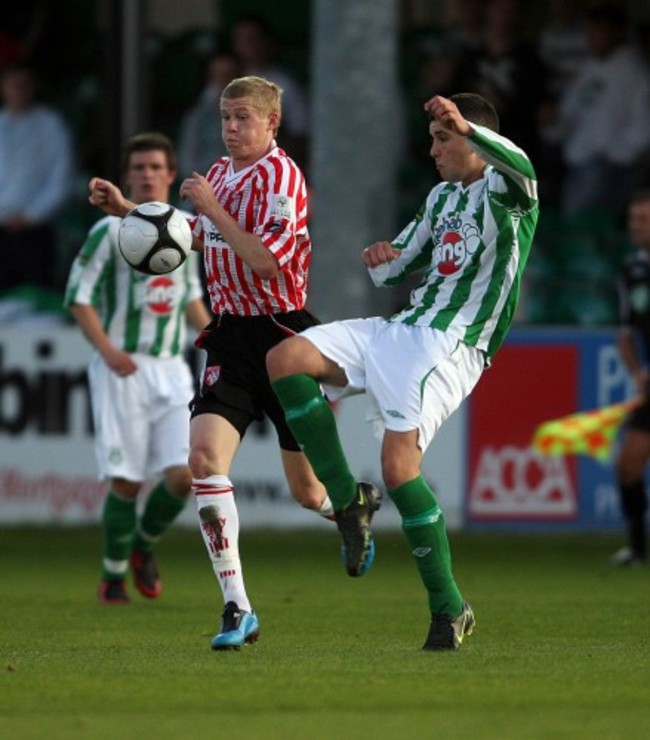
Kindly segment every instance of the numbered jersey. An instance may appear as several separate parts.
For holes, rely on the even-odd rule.
[[[524,152],[503,137],[483,127],[475,126],[467,142],[487,163],[483,177],[466,187],[459,183],[444,182],[433,188],[424,205],[412,221],[392,243],[402,254],[392,262],[369,271],[376,285],[395,285],[412,272],[426,270],[420,286],[412,292],[409,306],[390,319],[412,325],[433,327],[447,332],[491,357],[501,343],[513,318],[520,290],[521,275],[528,257],[538,217],[537,183],[533,167]]]
[[[251,166],[237,172],[233,170],[230,158],[225,157],[217,161],[207,175],[218,201],[245,231],[256,235],[277,260],[280,270],[274,279],[263,280],[239,257],[210,220],[203,216],[196,218],[193,223],[193,234],[204,242],[205,265],[212,308],[215,314],[228,314],[250,316],[287,312],[301,309],[305,306],[308,271],[311,258],[311,242],[307,227],[307,201],[305,181],[301,171],[282,149],[274,146],[270,152]]]
[[[166,275],[152,276],[142,274],[129,267],[118,250],[117,237],[121,219],[108,215],[94,225],[73,264],[69,278],[64,301],[66,306],[74,304],[93,305],[101,317],[105,331],[116,346],[130,353],[137,352],[160,357],[170,357],[180,354],[185,347],[186,333],[185,310],[187,303],[203,296],[198,270],[199,262],[197,253],[191,253],[183,265]]]

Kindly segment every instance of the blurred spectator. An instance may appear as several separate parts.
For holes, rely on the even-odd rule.
[[[639,49],[627,40],[627,18],[624,10],[617,5],[605,3],[591,8],[586,15],[586,33],[589,55],[560,99],[555,126],[550,132],[561,144],[563,162],[566,170],[562,191],[562,212],[565,217],[572,217],[587,209],[605,208],[622,217],[637,175],[637,162],[646,155],[650,144],[650,70]]]
[[[46,288],[55,288],[57,249],[54,225],[55,218],[71,194],[73,182],[73,155],[71,135],[61,116],[48,106],[35,102],[36,83],[33,70],[28,66],[17,64],[5,68],[1,75],[1,92],[4,104],[0,112],[0,247],[3,257],[3,268],[0,272],[0,294],[25,284]]]
[[[547,96],[547,80],[545,68],[534,46],[523,37],[521,26],[521,0],[488,0],[485,4],[484,44],[475,51],[467,53],[460,70],[459,88],[465,91],[479,93],[488,99],[496,108],[499,114],[502,132],[526,151],[536,166],[539,158],[539,140],[537,120],[538,110]]]
[[[298,81],[286,70],[275,62],[275,40],[269,28],[263,19],[257,16],[248,16],[238,21],[233,27],[231,33],[231,48],[239,61],[242,75],[253,75],[265,78],[280,86],[283,92],[282,99],[282,123],[278,136],[278,142],[302,168],[306,167],[309,118],[306,96]]]
[[[19,62],[25,58],[26,54],[24,46],[16,37],[4,29],[0,28],[0,65],[5,65]]]
[[[23,1],[19,7],[13,3],[10,14],[4,13],[1,21],[3,25],[0,29],[0,67],[20,63],[25,63],[28,59],[32,59],[36,48],[42,40],[50,16],[47,0],[34,0],[30,2]]]
[[[408,143],[410,149],[399,156],[409,155],[414,159],[425,164],[425,173],[427,189],[422,195],[423,199],[430,188],[432,176],[430,162],[430,134],[423,124],[426,114],[423,109],[423,101],[429,99],[433,93],[447,97],[455,93],[458,88],[457,81],[459,65],[459,54],[456,46],[451,42],[446,34],[435,28],[411,45],[415,52],[415,65],[408,79],[408,94],[403,94],[402,110],[407,111]]]
[[[454,5],[455,16],[448,28],[446,34],[448,42],[453,46],[458,54],[476,52],[480,50],[484,43],[484,35],[485,27],[484,18],[485,4],[484,0],[458,0]]]
[[[556,98],[560,96],[575,76],[588,54],[589,50],[584,25],[584,18],[579,0],[548,0],[548,18],[538,37],[538,52],[547,69],[549,94]]]
[[[178,145],[180,175],[184,178],[191,176],[194,171],[205,175],[217,158],[228,154],[222,139],[219,106],[221,92],[229,82],[240,74],[236,57],[228,51],[220,51],[213,54],[207,61],[205,85],[195,105],[185,113],[181,123]]]
[[[538,130],[540,134],[540,155],[536,164],[539,180],[540,198],[545,204],[559,209],[564,171],[561,142],[555,139],[552,134],[556,116],[557,104],[583,64],[589,53],[585,28],[585,20],[579,0],[550,0],[548,4],[548,19],[537,37],[537,46],[540,57],[546,68],[548,77],[548,99],[542,103],[538,111]]]

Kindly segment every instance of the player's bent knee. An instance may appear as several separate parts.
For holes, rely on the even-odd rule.
[[[419,467],[408,464],[404,461],[397,458],[382,459],[382,477],[385,485],[388,490],[393,490],[416,478],[420,475],[420,471]]]
[[[287,376],[301,371],[300,342],[296,341],[297,338],[293,337],[281,342],[270,349],[266,356],[266,365],[269,376],[272,380]]]
[[[191,448],[188,458],[189,467],[193,478],[200,479],[206,478],[213,474],[213,466],[211,463],[211,459],[208,453],[208,448],[197,446]]]

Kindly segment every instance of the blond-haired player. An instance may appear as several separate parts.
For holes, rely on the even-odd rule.
[[[221,131],[229,155],[216,161],[205,177],[196,173],[181,184],[181,194],[191,201],[198,214],[193,224],[195,248],[203,251],[210,298],[215,318],[199,342],[208,354],[200,391],[192,403],[190,464],[203,537],[225,601],[220,631],[211,642],[214,650],[236,649],[257,639],[260,625],[245,588],[238,546],[239,522],[230,467],[250,423],[266,415],[275,427],[289,488],[299,503],[324,515],[331,515],[331,507],[323,485],[319,482],[286,423],[283,412],[271,388],[265,366],[265,354],[281,340],[317,323],[305,307],[311,245],[307,224],[307,194],[304,176],[293,160],[276,144],[275,137],[281,122],[281,88],[258,76],[233,79],[225,88],[220,99]]]

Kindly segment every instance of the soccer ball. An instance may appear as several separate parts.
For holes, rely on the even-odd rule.
[[[178,268],[185,260],[190,252],[192,241],[192,233],[187,219],[179,210],[166,203],[153,201],[140,204],[129,212],[122,220],[118,234],[118,247],[126,262],[137,271],[151,275],[166,274]]]

